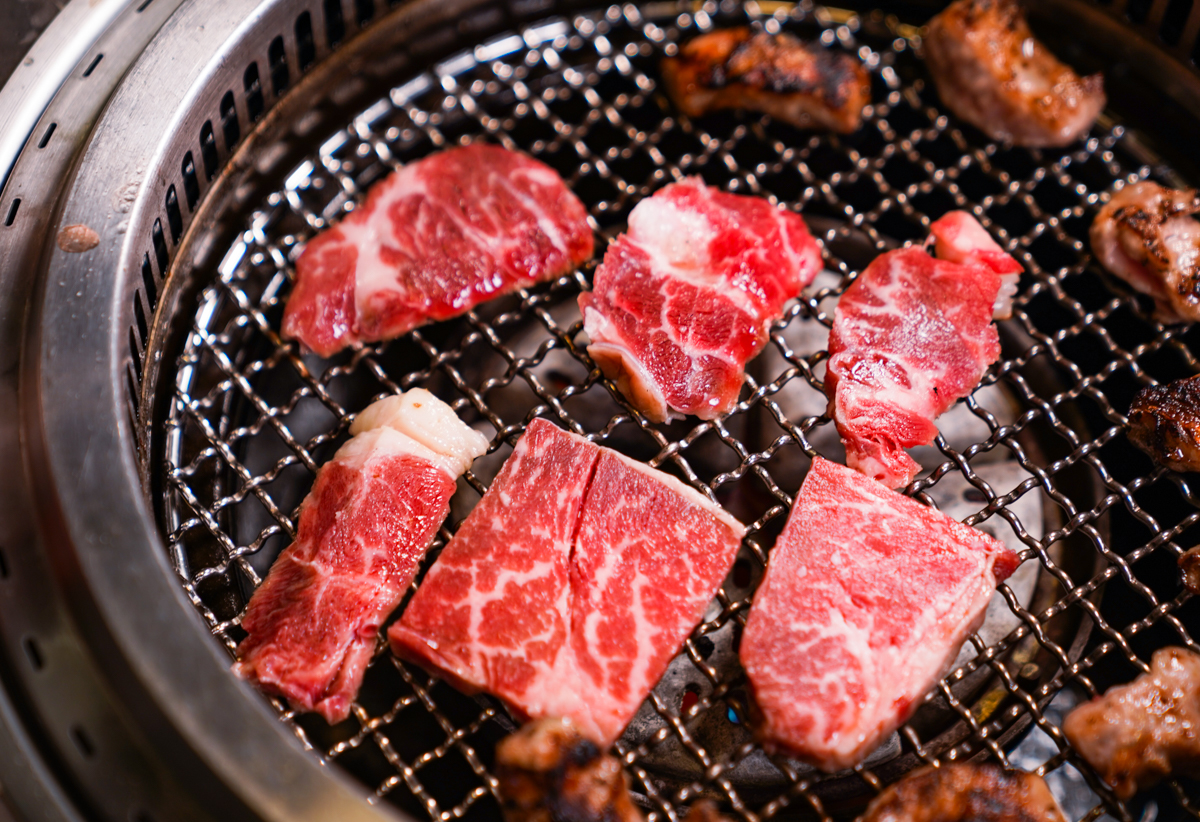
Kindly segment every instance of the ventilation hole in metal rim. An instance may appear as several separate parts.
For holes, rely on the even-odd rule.
[[[169,254],[164,235],[162,226],[161,219],[156,219],[152,229],[152,241],[155,254],[155,260],[158,266],[158,273],[159,277],[165,277],[169,263]]]
[[[218,171],[218,154],[213,127],[211,121],[206,121],[200,131],[201,152],[207,181],[211,182]]]
[[[151,5],[154,0],[145,0],[137,7],[136,11],[138,14],[142,12]]]
[[[142,346],[135,335],[134,329],[130,328],[128,334],[128,343],[129,351],[133,368],[138,377],[138,382],[141,383],[142,367],[142,361],[141,357],[142,351]]]
[[[70,733],[73,741],[80,753],[86,758],[90,758],[94,756],[95,752],[95,747],[91,739],[81,726],[76,725],[71,728]]]
[[[374,0],[355,0],[356,12],[356,19],[357,23],[360,28],[365,27],[375,17],[375,9]]]
[[[192,152],[187,152],[181,165],[181,172],[183,181],[185,196],[189,209],[194,211],[199,199],[200,193],[199,184]]]
[[[134,303],[135,311],[135,317],[138,333],[138,339],[140,343],[140,348],[144,349],[148,336],[148,328],[144,309],[142,307],[142,300],[135,295]]]
[[[310,12],[305,11],[296,19],[295,28],[299,66],[301,72],[307,71],[316,60],[316,52]]]
[[[265,108],[264,97],[257,62],[251,62],[245,71],[243,79],[247,108],[247,112],[251,122],[257,122],[263,115]]]
[[[23,642],[23,647],[27,658],[33,668],[38,671],[42,670],[45,664],[45,661],[39,644],[35,637],[31,636],[27,636]]]
[[[282,36],[277,36],[271,42],[268,49],[268,56],[273,89],[276,96],[281,96],[289,85],[289,73],[286,52]]]
[[[6,553],[4,548],[0,546],[0,579],[8,579],[10,572]]]
[[[221,100],[219,110],[226,150],[232,153],[240,139],[240,127],[236,110],[235,99],[232,91],[227,91]]]
[[[102,60],[104,56],[103,53],[101,53],[96,55],[96,56],[85,70],[82,75],[85,79],[91,75]]]
[[[12,202],[6,216],[4,225],[7,227],[12,226],[16,218],[21,201],[21,198],[15,198]]]
[[[342,41],[345,35],[345,22],[341,4],[341,0],[324,0],[324,7],[325,25],[328,45],[331,50],[336,48]]]
[[[157,291],[156,282],[151,265],[149,254],[144,255],[142,267],[142,278],[148,307],[152,313],[156,307]]]
[[[168,224],[170,229],[173,243],[178,243],[182,233],[183,227],[181,210],[180,209],[175,186],[172,184],[168,189],[165,200],[165,204],[168,220]]]
[[[39,149],[43,149],[48,145],[57,125],[55,122],[51,122],[47,128],[37,146]]]

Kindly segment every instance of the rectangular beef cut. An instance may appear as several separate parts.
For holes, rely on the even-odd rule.
[[[1019,557],[999,541],[896,492],[853,470],[817,457],[799,492],[785,528],[770,555],[767,571],[755,596],[739,648],[754,698],[759,738],[767,749],[791,754],[828,771],[854,766],[867,756],[918,707],[927,693],[945,674],[968,635],[980,625],[995,587],[1015,570]]]
[[[387,632],[394,653],[430,669],[467,692],[486,691],[503,699],[518,718],[568,717],[591,740],[608,747],[617,738],[701,616],[733,562],[745,529],[722,509],[677,480],[539,419],[532,423],[488,491],[441,554],[400,619]]]
[[[732,194],[706,186],[696,177],[666,187],[639,203],[630,214],[628,231],[611,244],[595,274],[593,290],[579,297],[591,356],[631,403],[653,421],[665,421],[671,409],[710,420],[729,412],[736,402],[744,377],[744,367],[766,344],[771,324],[778,319],[786,302],[799,294],[821,269],[821,253],[799,215],[760,198]]]
[[[441,151],[405,166],[372,187],[365,202],[342,222],[311,238],[296,265],[296,283],[285,310],[283,333],[325,357],[353,343],[393,339],[424,323],[454,317],[491,298],[565,274],[591,258],[595,244],[585,208],[553,169],[523,154],[481,143]]]
[[[451,408],[423,389],[376,402],[359,415],[351,429],[353,436],[319,472],[312,491],[301,504],[296,541],[282,552],[251,598],[241,623],[249,635],[239,644],[235,672],[268,692],[285,696],[294,708],[321,713],[331,724],[346,718],[375,648],[379,628],[406,592],[430,543],[447,515],[458,477],[487,447],[487,438],[465,425]]]
[[[1021,266],[1001,249],[969,214],[954,211],[931,226],[939,259],[914,246],[881,254],[858,276],[838,301],[829,342],[829,359],[825,384],[832,416],[846,448],[846,464],[893,488],[908,486],[920,468],[904,449],[931,443],[939,433],[933,420],[977,387],[982,375],[1000,354],[998,331],[992,324],[994,313],[1006,314]]]

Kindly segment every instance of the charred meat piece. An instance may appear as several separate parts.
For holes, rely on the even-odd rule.
[[[1184,577],[1185,586],[1194,593],[1200,593],[1200,546],[1187,550],[1179,559],[1178,563]]]
[[[663,59],[662,71],[668,93],[679,109],[692,118],[718,109],[739,108],[763,112],[799,128],[821,128],[849,134],[861,124],[862,110],[870,101],[869,74],[855,57],[801,40],[789,34],[753,33],[746,27],[711,32],[691,40],[679,50],[679,56]]]
[[[1129,422],[1128,435],[1131,441],[1159,463],[1175,471],[1200,471],[1200,375],[1166,384],[1153,385],[1142,389],[1134,398],[1128,416]]]
[[[1106,102],[1101,73],[1081,78],[1069,67],[1058,61],[1032,34],[1016,0],[957,0],[930,22],[924,40],[925,58],[943,103],[959,117],[985,132],[992,140],[1009,140],[1024,147],[1068,146],[1089,129]]]
[[[1114,194],[1094,220],[1090,232],[1093,253],[1109,271],[1128,282],[1133,288],[1154,298],[1158,316],[1163,322],[1200,321],[1200,223],[1192,217],[1200,211],[1200,195],[1194,190],[1177,191],[1147,181],[1127,186]]]
[[[1128,684],[1109,689],[1103,696],[1078,707],[1067,716],[1062,728],[1068,739],[1120,798],[1129,799],[1137,790],[1150,787],[1169,775],[1176,774],[1195,778],[1200,777],[1200,656],[1184,648],[1170,647],[1157,650],[1152,657],[1151,670]]]
[[[619,759],[601,752],[595,743],[581,735],[569,719],[546,718],[528,724],[499,743],[496,750],[496,772],[506,822],[643,822],[642,813],[634,806],[629,794],[627,777]]]
[[[1043,779],[1038,775],[1021,771],[1007,771],[995,765],[948,764],[937,768],[929,767],[916,771],[885,790],[870,805],[860,822],[945,822],[1002,820],[1006,822],[1065,822],[1066,819]]]

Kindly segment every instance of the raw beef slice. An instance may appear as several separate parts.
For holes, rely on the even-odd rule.
[[[394,652],[439,674],[467,692],[486,691],[503,699],[521,720],[555,716],[570,718],[590,739],[607,747],[617,738],[696,623],[732,564],[744,530],[739,523],[700,494],[667,475],[535,419],[490,488],[440,556],[399,621],[387,632]]]
[[[424,323],[454,317],[491,298],[565,274],[592,257],[594,243],[585,208],[551,168],[523,154],[483,143],[448,149],[402,167],[371,188],[365,203],[340,223],[310,239],[296,266],[296,284],[284,312],[283,335],[299,340],[316,353],[326,357],[353,343],[393,339]]]
[[[319,472],[312,491],[301,504],[295,542],[283,551],[251,598],[241,624],[249,635],[240,643],[234,672],[268,692],[283,695],[297,709],[319,712],[331,723],[345,719],[375,648],[379,627],[405,594],[430,543],[447,514],[458,476],[487,448],[487,439],[461,422],[452,409],[423,389],[414,389],[403,395],[380,400],[360,413],[350,431],[354,435]]]
[[[771,324],[779,318],[785,304],[811,282],[821,267],[821,253],[799,214],[774,206],[762,198],[731,194],[704,185],[697,177],[667,186],[639,203],[630,214],[628,231],[611,244],[596,272],[593,290],[578,298],[590,342],[587,352],[632,404],[653,421],[665,421],[671,409],[710,420],[729,412],[738,399],[746,364],[766,344]]]
[[[971,393],[1000,352],[998,332],[992,322],[995,311],[1006,312],[1021,267],[998,247],[971,215],[955,211],[931,226],[940,257],[936,259],[918,247],[903,248],[880,255],[857,277],[837,303],[829,344],[829,358],[825,385],[830,411],[846,449],[846,464],[893,488],[908,486],[920,468],[904,449],[933,442],[939,431],[933,421],[959,399]]]
[[[786,526],[770,556],[767,572],[755,596],[740,646],[740,654],[757,707],[757,733],[766,748],[794,755],[828,771],[855,766],[918,708],[925,695],[944,675],[969,634],[981,624],[992,592],[1018,565],[1017,555],[997,540],[895,492],[853,470],[817,457],[793,506]]]

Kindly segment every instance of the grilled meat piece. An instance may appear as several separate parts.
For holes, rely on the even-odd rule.
[[[661,69],[668,93],[678,108],[692,118],[718,109],[737,108],[759,111],[800,128],[821,128],[849,134],[860,126],[864,106],[870,102],[870,83],[867,71],[855,57],[803,41],[790,34],[753,33],[746,27],[709,32],[692,40],[681,48],[678,57],[664,58]]]
[[[593,742],[583,737],[570,719],[546,718],[528,724],[499,743],[496,750],[496,772],[506,822],[643,822],[642,815],[632,802],[628,789],[628,779],[619,760],[601,752]]]
[[[1200,778],[1200,656],[1179,646],[1157,650],[1152,657],[1151,670],[1128,684],[1109,689],[1103,696],[1078,707],[1067,716],[1062,728],[1068,739],[1120,798],[1129,799],[1137,790],[1148,788],[1171,774]]]
[[[1159,463],[1175,471],[1200,471],[1200,375],[1166,384],[1153,385],[1142,389],[1134,398],[1128,416],[1129,422],[1128,435],[1130,440]]]
[[[1093,253],[1109,271],[1128,282],[1133,288],[1154,298],[1158,316],[1163,322],[1200,321],[1200,223],[1191,216],[1200,213],[1200,194],[1195,190],[1177,191],[1147,181],[1127,186],[1115,193],[1094,220],[1090,232]]]
[[[1183,574],[1186,587],[1194,593],[1200,593],[1200,546],[1188,550],[1178,559],[1178,564]]]
[[[959,117],[985,132],[992,140],[1009,140],[1024,147],[1068,146],[1089,129],[1106,102],[1101,73],[1081,78],[1035,39],[1016,0],[958,0],[930,21],[924,40],[925,58],[943,103]]]
[[[1007,771],[995,765],[948,764],[937,768],[929,767],[916,771],[885,790],[870,804],[860,822],[945,822],[1003,820],[1007,822],[1067,822],[1064,815],[1043,779],[1038,775],[1021,771]]]

